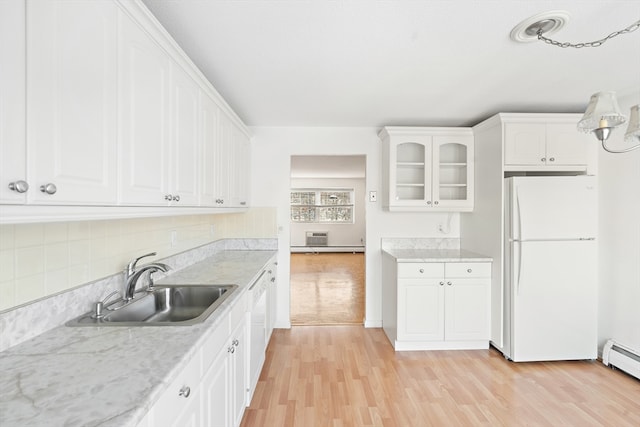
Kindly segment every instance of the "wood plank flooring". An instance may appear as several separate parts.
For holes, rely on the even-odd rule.
[[[515,363],[506,361],[497,350],[394,352],[382,330],[352,326],[298,326],[288,330],[275,330],[267,351],[267,358],[250,407],[246,410],[241,427],[313,427],[382,426],[386,427],[439,426],[640,426],[640,381],[619,371],[613,371],[598,362]]]
[[[362,324],[364,319],[365,289],[364,283],[365,277],[363,253],[317,253],[313,254],[291,253],[290,293],[291,303],[291,324],[297,325],[358,324]]]

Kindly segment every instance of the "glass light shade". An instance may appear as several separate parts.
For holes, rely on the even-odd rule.
[[[631,109],[628,128],[627,129],[624,137],[625,141],[630,142],[634,142],[634,138],[640,140],[640,105],[634,105]]]
[[[579,130],[588,133],[600,128],[613,128],[625,123],[626,117],[621,114],[616,98],[615,92],[599,92],[592,95],[590,101],[584,114],[577,126]]]

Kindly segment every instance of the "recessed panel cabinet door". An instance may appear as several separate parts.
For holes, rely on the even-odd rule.
[[[173,129],[172,152],[170,160],[171,164],[170,194],[172,194],[172,205],[181,206],[197,206],[199,197],[198,190],[200,143],[198,133],[199,117],[199,87],[185,72],[174,65],[173,80],[173,116],[172,125]]]
[[[399,279],[398,284],[398,341],[444,341],[444,288],[442,284],[442,279],[430,278],[422,279]]]
[[[200,206],[216,206],[216,190],[215,186],[216,172],[216,151],[219,140],[219,122],[220,110],[213,100],[204,93],[200,92],[200,133],[202,154],[200,158],[201,177],[200,184]]]
[[[25,155],[26,151],[25,132],[25,18],[24,3],[19,1],[0,1],[0,57],[2,61],[0,68],[0,203],[23,204],[26,200],[26,189],[23,185],[27,183]],[[14,190],[9,189],[9,183],[14,183]],[[18,181],[22,181],[17,189],[15,186]]]
[[[121,203],[130,205],[165,206],[170,200],[165,199],[168,195],[170,173],[168,159],[170,139],[171,61],[165,52],[153,41],[151,37],[122,12],[119,17],[118,87],[119,127],[119,154],[120,166],[119,195]]]
[[[117,7],[112,1],[94,0],[89,2],[69,1],[27,1],[27,155],[30,190],[28,196],[30,202],[45,204],[112,204],[116,202],[116,86],[116,43]]]
[[[546,164],[546,129],[544,124],[532,123],[507,123],[505,127],[504,152],[504,162],[508,165],[540,165],[542,166]]]

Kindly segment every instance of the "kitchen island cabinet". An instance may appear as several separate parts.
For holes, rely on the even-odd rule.
[[[383,329],[396,350],[430,350],[475,349],[488,348],[490,332],[490,305],[491,263],[489,259],[480,255],[458,250],[396,250],[388,249],[383,252]]]

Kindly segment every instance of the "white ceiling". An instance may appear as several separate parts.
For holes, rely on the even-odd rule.
[[[571,15],[567,26],[551,36],[562,41],[581,42],[599,39],[640,19],[640,0],[483,0],[332,0],[142,0],[244,121],[251,126],[368,126],[401,125],[470,126],[497,112],[582,112],[592,92],[614,89],[621,96],[640,93],[640,30],[611,40],[599,48],[563,49],[539,42],[524,44],[512,42],[508,34],[516,24],[533,15],[552,10],[566,10]]]

